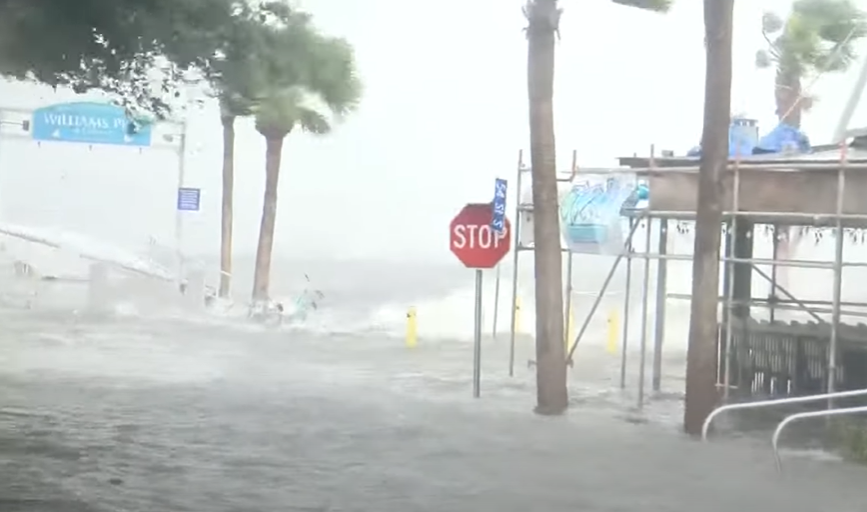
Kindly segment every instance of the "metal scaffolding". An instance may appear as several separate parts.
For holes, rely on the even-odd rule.
[[[770,310],[793,309],[805,312],[822,324],[830,324],[830,342],[828,347],[827,392],[834,392],[837,379],[840,323],[842,306],[867,307],[867,303],[842,303],[842,272],[845,267],[867,267],[867,262],[844,262],[844,229],[867,227],[867,214],[846,212],[846,177],[867,170],[867,158],[849,161],[847,146],[842,144],[838,161],[810,162],[735,159],[727,168],[733,186],[729,204],[724,205],[723,221],[727,230],[725,253],[720,259],[724,276],[723,313],[721,323],[725,334],[719,338],[721,375],[716,376],[724,396],[728,400],[731,383],[733,324],[738,307],[751,306],[766,307]],[[652,390],[660,391],[662,378],[662,356],[665,334],[666,299],[690,299],[688,295],[667,293],[667,261],[692,261],[692,254],[668,254],[668,237],[672,221],[694,221],[695,211],[653,210],[653,186],[648,208],[627,208],[622,211],[629,225],[628,235],[569,350],[566,361],[570,362],[622,260],[626,261],[626,286],[622,309],[623,320],[621,352],[620,386],[625,389],[629,341],[629,328],[633,260],[644,260],[640,318],[638,406],[643,407],[645,394],[645,370],[648,345],[648,321],[650,314],[654,315],[652,378]],[[836,174],[836,198],[832,211],[820,213],[765,211],[745,208],[741,201],[742,175],[756,171],[792,174],[831,173]],[[833,228],[835,235],[834,259],[829,261],[779,260],[776,254],[770,259],[738,256],[738,223],[808,226]],[[801,301],[777,282],[776,269],[784,267],[828,269],[834,274],[830,301]],[[573,162],[572,175],[557,181],[572,181],[577,174],[607,175],[632,174],[639,178],[696,175],[699,169],[696,165],[671,166],[659,165],[652,152],[647,167],[625,167],[610,169],[579,169]],[[772,292],[785,297],[781,300],[753,299],[751,290],[747,299],[735,297],[735,276],[740,269],[757,274],[770,283]],[[514,369],[514,307],[517,294],[517,270],[520,252],[534,248],[520,245],[520,222],[518,222],[514,257],[512,301],[513,320],[510,341],[510,376]],[[566,311],[571,311],[572,279],[572,252],[568,253],[566,275]],[[640,223],[647,224],[643,252],[635,250],[633,238]],[[517,183],[519,198],[516,217],[533,207],[520,201],[521,175],[528,170],[519,162]],[[655,294],[650,293],[651,260],[657,261]],[[658,231],[657,252],[652,252],[653,229]],[[821,317],[819,313],[831,313],[830,323]],[[771,266],[770,276],[758,266]],[[651,312],[651,295],[655,304],[655,311]]]
[[[521,216],[526,213],[532,214],[533,210],[532,202],[528,203],[522,201],[521,192],[522,194],[523,175],[532,170],[523,163],[523,151],[519,151],[518,156],[516,186],[516,194],[515,223],[513,253],[512,282],[510,309],[511,313],[510,326],[509,375],[514,376],[516,333],[515,329],[517,312],[518,274],[520,253],[527,251],[533,251],[535,248],[533,244],[523,245],[521,239]],[[567,275],[565,285],[565,318],[568,323],[568,315],[571,310],[572,283],[572,253],[566,248],[561,251],[567,254]],[[577,151],[572,151],[572,164],[570,172],[561,174],[557,179],[557,183],[569,183],[573,181],[578,172],[577,163]],[[499,278],[496,285],[499,286]]]

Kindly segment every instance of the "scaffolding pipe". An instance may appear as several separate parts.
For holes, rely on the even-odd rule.
[[[832,314],[828,362],[828,392],[833,393],[835,389],[837,369],[837,360],[840,314],[840,305],[842,290],[842,265],[844,241],[844,232],[842,222],[838,217],[835,245],[835,263],[832,296]],[[837,210],[838,215],[842,213],[845,194],[846,146],[841,144],[841,163],[838,171]],[[829,408],[833,405],[829,399]]]
[[[510,306],[511,311],[510,318],[509,374],[510,377],[514,375],[515,349],[515,341],[516,335],[515,328],[517,317],[517,310],[516,306],[518,283],[518,266],[520,249],[520,231],[521,223],[519,206],[522,182],[523,167],[523,151],[519,149],[518,156],[516,187],[516,198],[514,247],[512,277],[512,290]]]
[[[817,300],[805,299],[798,299],[797,301],[787,300],[777,300],[778,303],[785,304],[790,304],[788,303],[796,304],[799,302],[806,305],[830,305],[833,303],[830,301]],[[840,301],[841,306],[858,307],[867,308],[867,303],[862,302]]]
[[[843,220],[863,221],[867,221],[867,214],[856,214],[814,213],[792,212],[746,211],[737,212],[731,211],[725,211],[721,214],[723,218],[736,216],[748,217],[759,217],[793,219],[800,219],[817,221],[822,220],[835,221],[839,218]],[[663,217],[671,219],[687,220],[691,220],[695,217],[695,212],[671,210],[656,210],[634,209],[623,209],[624,216],[630,217],[633,216],[642,218],[646,217],[659,218]],[[851,166],[846,168],[851,171]]]
[[[723,391],[723,400],[728,401],[730,392],[731,368],[731,344],[733,340],[733,311],[732,302],[733,298],[735,281],[736,263],[729,261],[728,266],[729,279],[726,284],[726,297],[725,314],[726,322],[725,351],[722,355],[724,360]],[[729,237],[728,236],[729,245],[728,252],[733,256],[737,255],[737,221],[738,217],[734,216],[731,221]],[[740,175],[738,167],[738,162],[736,159],[734,174],[734,188],[735,192],[732,199],[732,210],[738,213],[739,207]]]
[[[652,387],[653,391],[657,392],[661,391],[662,360],[662,350],[664,342],[666,313],[667,261],[661,258],[657,263],[656,298],[654,345]],[[659,254],[667,254],[667,249],[668,219],[660,219],[658,250]]]
[[[627,239],[625,246],[626,269],[624,299],[623,310],[621,356],[620,383],[621,389],[625,389],[626,385],[627,352],[628,344],[628,336],[631,286],[632,260],[633,247],[632,242],[632,234]],[[635,232],[637,222],[634,218],[630,217],[628,221],[630,234]]]
[[[777,309],[784,311],[803,311],[812,315],[813,313],[822,314],[832,314],[832,308],[823,308],[809,307],[805,310],[802,306],[796,305],[791,305],[794,303],[781,304],[777,303]],[[770,302],[759,300],[753,301],[733,301],[733,305],[743,305],[763,307],[768,306]],[[845,310],[841,309],[840,316],[849,316],[863,318],[867,318],[867,312],[861,311]],[[679,300],[691,300],[691,296],[687,294],[668,293],[667,298]],[[718,302],[722,302],[726,299],[723,297],[718,297]],[[821,323],[830,325],[831,324],[823,319]]]
[[[835,262],[821,262],[806,260],[787,260],[776,262],[784,264],[779,266],[803,268],[810,268],[830,270],[835,268]],[[692,261],[693,257],[692,255],[648,253],[648,254],[636,253],[635,258],[642,259],[646,258],[651,259],[658,259],[682,261]],[[720,261],[725,262],[747,263],[770,266],[774,260],[757,258],[740,258],[720,257]],[[844,267],[867,267],[867,262],[853,262],[841,264]]]
[[[754,171],[787,173],[806,172],[836,172],[839,166],[838,162],[828,163],[809,162],[805,163],[793,162],[779,162],[775,163],[740,163],[740,171]],[[593,169],[592,173],[597,175],[632,174],[639,176],[656,176],[668,174],[699,174],[700,166],[656,167],[649,167],[609,168]],[[856,164],[848,164],[847,169],[860,171],[867,170],[867,164],[862,161]],[[732,161],[723,171],[733,171],[736,166]]]
[[[816,314],[802,301],[796,297],[785,288],[777,283],[769,276],[759,268],[754,265],[751,268],[761,277],[769,281],[772,286],[772,294],[774,290],[778,290],[791,301],[800,307],[805,312],[809,314],[820,323],[826,323],[825,320]],[[773,314],[774,304],[778,301],[769,301],[771,307],[771,311]],[[773,321],[773,316],[770,320]]]
[[[624,256],[624,252],[621,251],[617,256],[612,266],[585,319],[574,341],[569,350],[566,361],[572,365],[573,360],[573,356],[578,344],[589,326],[590,322],[598,307],[613,277],[620,262]],[[628,235],[624,245],[629,245],[636,231],[639,224],[636,222],[632,227]]]
[[[643,405],[645,382],[645,375],[648,329],[649,303],[650,273],[650,267],[651,261],[645,259],[642,294],[642,301],[640,345],[640,360],[638,390],[638,409],[642,409]],[[645,251],[650,252],[652,228],[651,219],[646,219],[645,224],[646,234]]]
[[[827,301],[803,299],[797,301],[787,300],[775,300],[776,303],[782,305],[798,305],[799,302],[805,306],[818,305],[823,305],[828,306],[832,305],[832,301]],[[736,305],[748,305],[765,306],[771,303],[768,299],[752,298],[744,301],[732,301]],[[666,294],[666,298],[675,299],[691,300],[691,295],[671,292]],[[841,307],[845,306],[852,307],[858,307],[867,308],[867,303],[855,302],[841,301]],[[718,301],[723,301],[725,296],[718,296]]]
[[[569,329],[572,319],[572,295],[573,287],[572,283],[573,271],[573,254],[571,251],[567,253],[567,263],[564,304],[564,342],[567,351],[569,347]]]
[[[775,298],[775,291],[779,285],[778,282],[778,267],[776,263],[771,265],[771,275],[769,281],[771,286],[770,293],[770,298]],[[780,225],[774,225],[772,231],[773,235],[772,246],[772,259],[776,262],[779,256],[779,249],[778,240]],[[773,302],[770,302],[769,313],[769,320],[773,323],[776,319],[776,308]],[[753,269],[758,269],[757,265],[752,265]]]

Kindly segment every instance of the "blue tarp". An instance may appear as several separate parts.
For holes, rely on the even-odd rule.
[[[811,153],[812,149],[809,139],[802,131],[788,124],[781,122],[772,130],[761,138],[758,137],[758,128],[755,120],[739,117],[734,117],[731,122],[729,133],[729,158],[746,157],[761,154],[775,154],[786,155]],[[647,200],[650,193],[646,186],[640,188],[624,202],[623,208],[633,208],[640,200]],[[690,157],[701,157],[701,146],[696,146],[686,154]]]
[[[758,143],[754,153],[809,153],[812,149],[808,137],[800,130],[790,125],[784,123],[780,123],[770,132],[761,138]]]
[[[780,123],[770,132],[756,141],[755,136],[751,134],[749,129],[739,120],[734,120],[729,131],[729,156],[734,157],[758,154],[795,153],[808,153],[812,151],[808,136],[800,130],[788,124]],[[691,157],[701,157],[701,147],[697,146],[686,154]]]

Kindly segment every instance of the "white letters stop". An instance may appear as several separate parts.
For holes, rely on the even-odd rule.
[[[505,233],[499,235],[493,231],[490,225],[458,225],[454,227],[453,236],[454,234],[454,248],[459,249],[467,248],[472,249],[479,248],[484,249],[495,248],[499,247],[500,240],[505,237]]]

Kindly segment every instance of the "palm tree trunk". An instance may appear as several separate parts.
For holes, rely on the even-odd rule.
[[[271,262],[277,210],[277,191],[282,155],[284,136],[268,136],[266,140],[266,182],[256,259],[254,278],[253,298],[254,302],[269,300],[269,293]]]
[[[792,69],[782,69],[777,71],[775,79],[776,103],[777,114],[780,121],[796,128],[801,128],[803,107],[802,103],[802,85],[799,71]],[[788,260],[794,256],[793,251],[798,242],[797,231],[790,226],[786,227],[774,224],[774,247],[777,260]],[[783,266],[776,269],[777,283],[784,288],[788,288],[788,279],[789,267]],[[777,289],[772,289],[770,293],[772,297],[777,296]]]
[[[802,107],[802,89],[800,75],[796,70],[778,70],[775,79],[776,99],[775,97],[777,113],[779,120],[796,128],[800,128],[803,108]]]
[[[221,271],[219,289],[219,297],[225,298],[229,296],[231,284],[232,266],[233,213],[234,163],[234,153],[235,133],[234,126],[235,116],[222,116],[223,139],[222,184],[221,231],[220,266]]]
[[[561,414],[568,407],[567,374],[564,342],[564,317],[563,310],[561,237],[559,223],[553,107],[553,87],[555,60],[555,40],[560,14],[556,0],[532,0],[527,4],[528,70],[528,88],[534,218],[535,266],[537,393],[537,414]]]
[[[688,349],[684,424],[687,434],[699,435],[704,421],[719,401],[716,388],[717,350],[717,315],[719,280],[720,230],[722,215],[722,181],[728,161],[728,135],[731,112],[733,0],[704,0],[704,18],[706,38],[706,72],[704,117],[694,252],[692,297]]]

